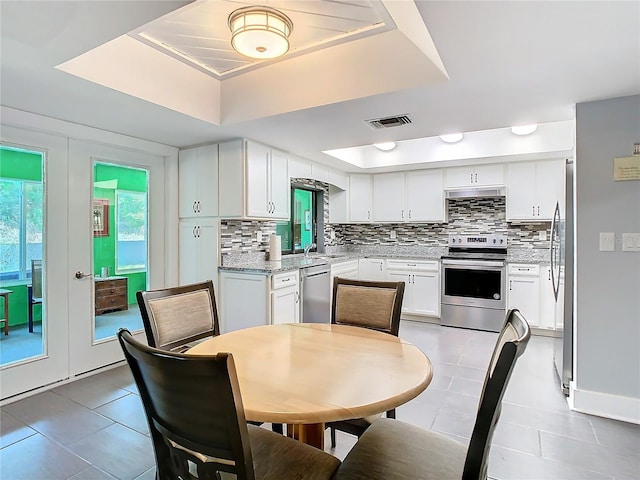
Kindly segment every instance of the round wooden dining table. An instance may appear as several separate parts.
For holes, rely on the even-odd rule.
[[[324,449],[324,423],[328,422],[369,416],[395,408],[414,398],[427,388],[432,378],[432,365],[426,355],[414,345],[395,336],[364,328],[330,324],[293,323],[262,326],[239,330],[210,338],[191,348],[189,354],[211,355],[221,352],[229,352],[233,355],[246,419],[250,421],[281,423],[293,425],[293,436],[304,442]]]

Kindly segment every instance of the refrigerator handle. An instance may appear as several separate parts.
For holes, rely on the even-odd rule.
[[[556,231],[559,227],[560,215],[559,206],[559,202],[557,202],[555,208],[554,215],[552,221],[551,230],[550,253],[550,257],[551,277],[555,300],[557,301],[558,297],[559,289],[559,278],[556,278],[556,267],[554,264],[555,253],[555,249],[561,247],[558,245],[556,245],[554,240],[559,239],[559,235],[556,235]]]

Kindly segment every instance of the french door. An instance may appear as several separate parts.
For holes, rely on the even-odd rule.
[[[124,358],[116,336],[118,328],[126,327],[143,340],[143,328],[135,298],[135,291],[147,288],[150,276],[164,277],[164,194],[164,161],[163,157],[80,141],[70,140],[69,147],[69,274],[69,366],[71,375],[76,375],[120,361]],[[123,265],[124,257],[132,256],[123,245],[134,243],[125,239],[132,233],[123,231],[126,218],[123,211],[129,209],[132,201],[136,216],[141,221],[138,230],[142,230],[142,251],[137,247],[137,260],[133,266]],[[137,189],[130,184],[140,185]]]
[[[96,316],[95,295],[97,281],[110,281],[110,277],[133,278],[134,274],[143,274],[132,287],[142,289],[150,285],[163,286],[165,281],[165,157],[124,148],[70,139],[62,136],[44,134],[2,125],[1,146],[41,153],[44,165],[42,178],[43,190],[42,292],[42,323],[37,319],[36,334],[41,327],[40,348],[32,357],[0,364],[0,401],[123,360],[123,355],[116,337],[118,327],[127,327],[140,338],[144,337],[141,321],[131,320],[131,315],[138,315],[134,291],[125,292],[129,320],[112,322],[106,330],[99,325],[107,316]],[[133,233],[118,238],[124,242],[132,237],[137,243],[143,231],[144,254],[135,246],[137,261],[125,261],[132,256],[125,248],[115,248],[113,262],[107,272],[101,271],[106,261],[95,252],[107,225],[95,222],[96,205],[105,205],[106,185],[95,178],[100,167],[126,169],[145,179],[145,188],[139,189],[109,184],[114,194],[108,198],[108,225],[114,235],[120,231],[115,222],[126,218],[126,206],[133,203],[140,211],[136,217],[144,220]],[[27,288],[27,280],[13,288],[14,292],[9,297],[10,306],[14,311],[29,308],[20,292]],[[20,326],[11,323],[9,334],[1,340],[15,340]],[[108,309],[102,309],[100,313],[113,313]]]

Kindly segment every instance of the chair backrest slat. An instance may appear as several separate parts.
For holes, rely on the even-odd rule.
[[[333,288],[333,302],[331,320],[332,324],[342,324],[370,328],[398,336],[402,304],[405,286],[404,282],[386,282],[346,279],[335,276]]]
[[[150,291],[137,291],[137,300],[139,305],[148,342],[150,346],[164,350],[173,350],[199,339],[220,334],[213,284],[211,281]]]

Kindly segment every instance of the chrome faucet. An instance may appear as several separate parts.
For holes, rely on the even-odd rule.
[[[304,249],[304,258],[307,258],[308,256],[309,250],[316,247],[316,244],[314,243],[310,243],[312,244],[307,244]]]

